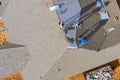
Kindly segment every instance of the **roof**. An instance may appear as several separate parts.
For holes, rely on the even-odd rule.
[[[4,10],[4,14],[1,15],[5,22],[5,26],[7,27],[10,40],[11,40],[11,43],[14,43],[27,46],[29,50],[29,55],[31,55],[31,57],[28,64],[21,70],[20,68],[20,71],[24,73],[23,74],[25,80],[40,80],[40,78],[44,78],[46,80],[59,80],[64,78],[65,77],[70,76],[74,74],[78,73],[102,64],[113,60],[117,58],[119,58],[119,49],[120,45],[117,45],[113,47],[109,48],[98,53],[96,51],[92,51],[84,49],[72,50],[68,50],[66,49],[68,44],[65,40],[64,37],[64,33],[59,29],[58,24],[58,18],[56,12],[54,12],[50,13],[49,9],[43,5],[44,0],[18,0],[9,0],[8,4]],[[24,54],[19,54],[17,57],[17,61],[19,61],[20,59],[20,63],[25,62],[24,60],[22,61],[21,61],[21,57],[25,57]],[[58,69],[61,70],[58,68],[62,68],[60,73],[58,73]],[[13,53],[15,54],[18,52],[14,50],[13,49]],[[91,61],[93,65],[87,64]],[[115,55],[114,53],[113,55],[113,51],[116,51]],[[91,60],[87,59],[91,56]],[[20,48],[12,48],[15,49],[22,49]],[[14,58],[15,63],[16,62],[16,58]],[[100,60],[103,58],[104,62]],[[69,71],[73,69],[74,68],[75,68],[73,71]],[[20,52],[25,50],[20,50],[22,51],[17,51]],[[16,68],[12,67],[12,69],[14,69]],[[85,68],[84,65],[87,65]],[[56,76],[55,78],[52,76]],[[7,51],[7,49],[4,50]],[[26,55],[27,57],[29,56],[27,55]],[[14,73],[15,70],[13,70]],[[73,63],[76,62],[78,63]],[[109,56],[108,54],[109,52]],[[86,55],[87,53],[87,57]]]
[[[27,0],[23,1],[19,0],[9,0],[8,3],[3,11],[3,14],[1,15],[4,21],[5,25],[5,26],[7,29],[11,44],[12,43],[23,45],[25,45],[28,49],[30,51],[26,52],[31,56],[29,63],[26,66],[26,68],[22,67],[24,68],[20,71],[24,73],[25,80],[36,80],[40,78],[40,76],[44,75],[51,67],[62,55],[66,50],[68,44],[65,40],[64,37],[64,33],[59,29],[58,22],[57,14],[54,12],[51,13],[48,8],[43,5],[44,1],[45,0]],[[19,58],[23,56],[24,59],[24,52],[22,55],[21,53],[22,50],[18,52],[20,54],[16,57],[20,56],[19,57],[17,60],[18,61],[20,61],[19,63],[26,62],[25,60],[21,61],[21,58]],[[14,67],[13,68],[9,65],[13,70],[9,73],[12,73],[16,71]],[[17,62],[15,60],[11,62]],[[18,54],[16,53],[12,52],[14,53],[12,54]],[[5,51],[7,50],[6,48]],[[15,49],[17,49],[16,47]],[[34,72],[33,70],[34,68]],[[2,78],[2,75],[1,76]]]
[[[22,70],[24,69],[22,68],[24,68],[27,63],[28,65],[28,63],[30,56],[28,52],[28,48],[26,48],[26,47],[21,45],[15,44],[9,43],[11,44],[9,44],[6,46],[1,47],[0,50],[0,78],[2,78],[9,75],[13,74]]]
[[[115,0],[114,0],[104,9],[101,11],[109,11],[110,15],[110,18],[107,23],[103,26],[102,25],[102,30],[105,30],[108,34],[105,42],[100,39],[102,39],[99,35],[98,37],[98,33],[100,33],[103,35],[105,33],[101,33],[100,31],[100,30],[93,36],[91,42],[95,37],[96,36],[99,41],[103,44],[102,46],[102,50],[98,51],[87,50],[94,46],[94,47],[95,48],[96,48],[95,46],[98,46],[98,44],[94,43],[90,44],[93,45],[93,46],[89,46],[89,48],[85,49],[85,45],[84,47],[77,50],[67,50],[63,56],[59,59],[43,78],[42,80],[62,80],[67,77],[69,77],[76,74],[84,72],[91,69],[99,66],[112,61],[117,59],[120,58],[120,54],[119,46],[120,48],[119,39],[119,21],[114,23],[113,22],[115,16],[116,16],[120,17],[120,11]],[[100,18],[98,18],[94,16],[99,14],[94,14],[93,17],[94,17],[93,19],[89,18],[89,20],[87,17],[86,24],[84,25],[88,25],[87,27],[94,25],[95,21]],[[109,33],[108,30],[112,26],[116,27],[115,28],[115,30]],[[84,2],[81,2],[84,4],[92,2],[94,0],[90,0],[85,2],[85,0],[79,0]],[[89,13],[88,9],[85,9],[87,10],[85,11]],[[89,7],[92,6],[94,5],[88,5],[90,6],[87,8],[91,8]],[[111,9],[111,7],[115,8],[117,9]],[[93,11],[95,9],[92,7]],[[97,43],[97,40],[96,41]]]
[[[69,27],[71,23],[72,24],[78,24],[79,22],[81,10],[81,7],[78,0],[70,0],[68,1],[66,0],[67,1],[63,0],[59,1],[55,0],[55,5],[59,5],[60,7],[61,8],[57,10],[57,13],[59,17],[60,21],[62,21],[63,22],[65,27]]]

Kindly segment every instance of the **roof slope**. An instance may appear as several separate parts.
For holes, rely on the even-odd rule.
[[[0,78],[2,78],[9,75],[13,74],[22,70],[23,70],[23,69],[26,65],[27,63],[28,65],[28,61],[30,57],[28,50],[29,49],[24,46],[19,45],[18,47],[18,44],[10,44],[2,47],[0,47]]]
[[[9,0],[9,2],[6,8],[5,9],[4,13],[2,16],[3,20],[5,21],[5,25],[8,30],[8,34],[11,42],[13,43],[22,44],[26,45],[29,49],[29,52],[32,57],[31,56],[30,62],[23,71],[25,78],[25,80],[39,80],[40,76],[40,75],[44,75],[49,69],[62,55],[66,50],[67,44],[67,43],[64,39],[64,33],[60,30],[58,25],[57,14],[54,12],[50,12],[48,8],[43,5],[44,1],[45,0]]]
[[[23,75],[25,79],[26,80],[40,80],[44,75],[44,79],[47,80],[59,80],[71,75],[78,73],[102,64],[111,60],[111,61],[117,58],[119,58],[119,45],[113,47],[102,51],[97,54],[97,52],[83,49],[79,49],[75,51],[74,50],[70,50],[66,51],[66,47],[67,43],[64,39],[64,34],[63,32],[59,30],[58,26],[57,22],[58,24],[57,16],[55,12],[50,13],[49,9],[43,5],[44,0],[9,0],[9,2],[5,10],[4,9],[4,13],[2,16],[5,22],[5,26],[7,27],[9,36],[12,43],[23,44],[27,46],[29,48],[29,52],[31,56],[32,56],[28,65],[21,71],[25,74]],[[93,65],[87,64],[91,61],[92,62],[93,60]],[[70,72],[68,71],[72,69],[74,68],[76,69],[72,71],[74,72]],[[61,72],[56,74],[56,70],[58,72],[59,69],[59,72],[61,67]],[[116,51],[116,53],[114,55],[112,50]],[[104,61],[101,61],[101,57],[102,59],[104,55]],[[87,67],[84,67],[84,65],[87,65]],[[56,76],[56,78],[55,78],[51,76]],[[57,61],[57,62],[55,65],[54,63]],[[19,58],[21,61],[20,57]],[[91,60],[88,59],[90,58]],[[44,74],[47,73],[46,75]],[[65,55],[64,53],[65,51]],[[109,56],[108,54],[109,52]],[[86,55],[87,53],[87,57]],[[90,57],[91,55],[91,59]]]
[[[72,24],[78,24],[79,22],[81,10],[81,7],[78,0],[72,0],[66,1],[68,0],[64,1],[66,0],[62,0],[60,1],[55,1],[55,4],[60,6],[60,9],[57,10],[57,14],[58,14],[61,21],[63,22],[65,27],[68,27]]]

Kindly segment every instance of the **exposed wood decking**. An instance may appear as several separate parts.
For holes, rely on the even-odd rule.
[[[3,46],[9,43],[9,38],[6,30],[5,27],[4,21],[1,19],[0,20],[0,46]]]
[[[4,78],[1,78],[0,80],[24,80],[22,74],[23,73],[18,72],[20,73],[13,74]]]

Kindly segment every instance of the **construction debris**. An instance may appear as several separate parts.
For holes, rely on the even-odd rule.
[[[117,74],[114,73],[111,66],[107,66],[105,67],[104,67],[100,69],[90,72],[86,74],[84,75],[86,75],[86,79],[89,80],[113,80],[111,79],[117,75]]]
[[[112,28],[108,29],[108,32],[111,32],[116,29],[114,27],[110,27]]]
[[[114,19],[115,22],[119,20],[119,17],[117,15]]]

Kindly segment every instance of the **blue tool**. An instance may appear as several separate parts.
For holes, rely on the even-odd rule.
[[[82,46],[88,44],[88,40],[85,38],[80,38],[81,43],[80,46]]]

